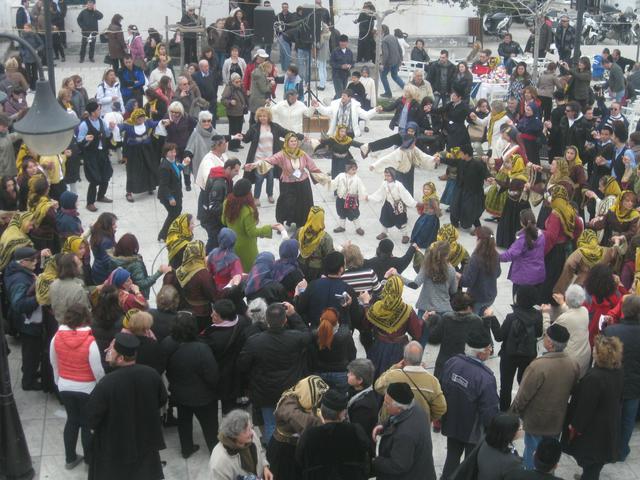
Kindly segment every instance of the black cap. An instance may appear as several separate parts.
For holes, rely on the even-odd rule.
[[[491,345],[492,341],[491,337],[488,331],[482,326],[477,326],[468,333],[466,342],[469,347],[477,349],[482,349],[487,347]]]
[[[13,254],[13,259],[17,261],[28,259],[32,259],[38,255],[38,250],[31,247],[22,247],[15,250]]]
[[[252,184],[248,179],[242,178],[236,182],[233,187],[233,194],[237,197],[243,197],[247,195],[251,192],[251,188]]]
[[[114,348],[118,353],[124,356],[131,357],[135,356],[138,348],[140,345],[140,340],[135,336],[131,334],[125,333],[118,333],[115,337]]]
[[[322,398],[321,405],[325,407],[334,411],[338,412],[342,411],[346,409],[348,404],[348,399],[346,395],[334,389],[330,389],[324,394]]]
[[[413,401],[414,397],[413,393],[409,385],[405,383],[399,382],[389,384],[386,393],[395,401],[400,404],[405,405],[409,405]]]
[[[566,343],[569,341],[570,335],[569,331],[563,326],[555,323],[547,328],[546,333],[550,339],[559,343]]]

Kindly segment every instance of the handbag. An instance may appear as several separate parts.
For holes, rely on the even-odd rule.
[[[345,196],[344,203],[344,208],[347,210],[357,210],[359,207],[359,200],[357,195],[348,194]]]
[[[393,209],[395,215],[401,215],[405,213],[406,213],[406,207],[402,200],[394,200]]]
[[[111,65],[112,63],[112,59],[109,54],[106,54],[104,58],[103,63]]]

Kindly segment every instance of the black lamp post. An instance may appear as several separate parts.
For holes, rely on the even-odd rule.
[[[30,51],[36,60],[39,78],[36,85],[36,93],[31,107],[25,117],[14,125],[15,132],[21,133],[24,141],[31,150],[41,155],[49,155],[58,154],[69,145],[78,120],[66,112],[58,103],[48,82],[44,76],[44,72],[36,51],[26,41],[15,35],[0,32],[0,37],[15,42]],[[26,440],[12,391],[8,360],[8,347],[5,337],[2,321],[0,319],[0,478],[14,480],[31,479],[35,476]]]

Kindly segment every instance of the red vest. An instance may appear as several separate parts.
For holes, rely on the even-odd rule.
[[[89,362],[89,353],[91,344],[94,340],[91,330],[59,330],[56,334],[54,342],[54,346],[57,358],[59,376],[65,379],[80,382],[92,382],[96,380]]]

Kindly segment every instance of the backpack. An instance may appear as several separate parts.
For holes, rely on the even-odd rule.
[[[528,324],[515,312],[513,312],[514,317],[508,335],[508,354],[518,356],[531,357],[535,357],[537,354],[535,327],[534,323]]]

